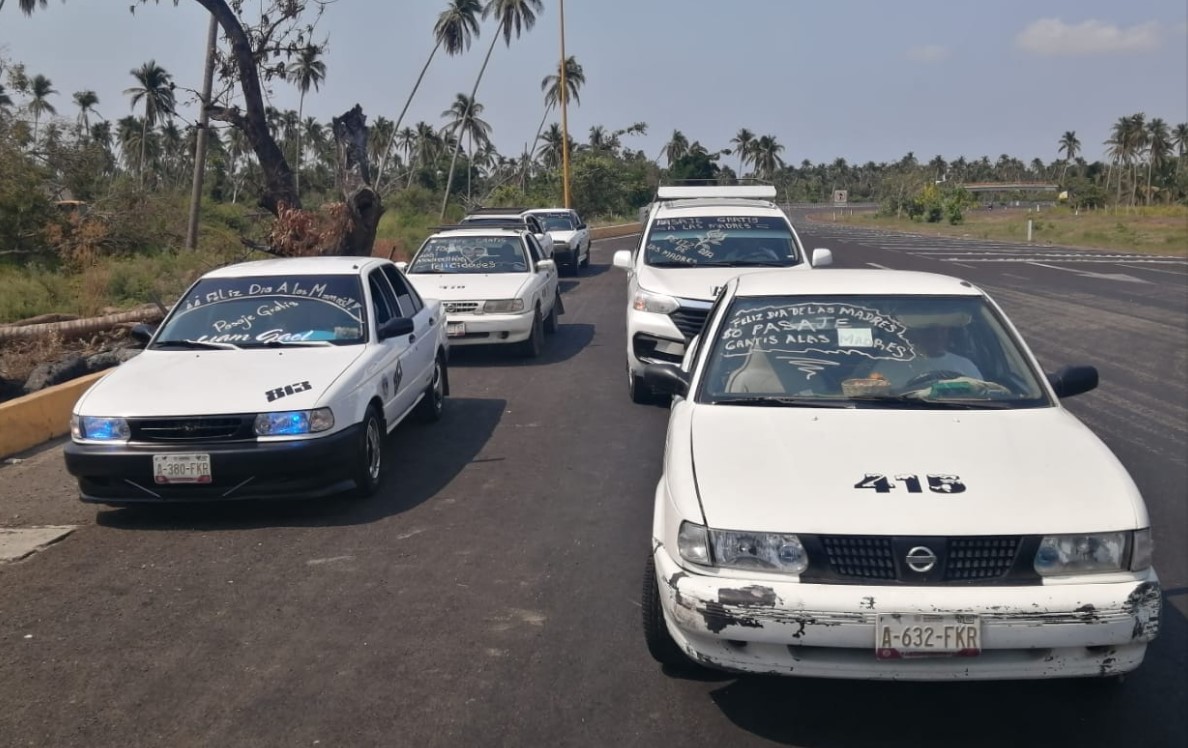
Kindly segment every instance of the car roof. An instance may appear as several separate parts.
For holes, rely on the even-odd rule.
[[[956,277],[933,273],[910,271],[830,268],[819,272],[806,273],[798,270],[772,269],[738,275],[735,295],[750,297],[759,296],[896,295],[945,296],[985,296],[984,292],[969,282]]]
[[[671,201],[658,204],[654,214],[655,218],[678,216],[739,216],[768,215],[786,218],[784,212],[772,202],[760,200],[719,198],[706,198]]]
[[[357,275],[372,267],[388,262],[385,258],[346,256],[319,256],[317,257],[300,257],[276,258],[238,263],[222,267],[209,272],[202,277],[208,278],[226,278],[280,275]]]

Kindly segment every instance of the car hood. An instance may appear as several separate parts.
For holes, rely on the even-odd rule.
[[[198,351],[180,350],[147,350],[118,367],[91,387],[75,406],[76,412],[82,415],[136,417],[246,413],[308,409],[325,404],[322,399],[336,379],[364,353],[365,345],[300,348]]]
[[[1134,483],[1113,454],[1088,428],[1062,408],[974,411],[777,408],[697,405],[691,421],[693,465],[705,519],[710,527],[755,531],[892,535],[972,535],[1093,532],[1133,529],[1147,525],[1146,511]],[[954,476],[965,489],[947,492],[930,490],[929,476]],[[871,485],[880,474],[895,487],[885,492],[856,486]],[[918,475],[921,492],[910,492],[901,476]]]
[[[532,276],[528,273],[464,274],[426,274],[418,273],[407,276],[419,293],[424,297],[446,301],[504,299],[517,298],[520,290]]]
[[[577,235],[577,231],[573,230],[560,230],[556,231],[549,231],[548,233],[556,244],[567,243]]]
[[[742,273],[762,271],[764,267],[740,267],[720,268],[716,267],[696,268],[658,268],[642,264],[638,271],[638,283],[642,289],[681,298],[693,299],[711,302],[716,298],[719,289],[731,279]],[[811,269],[807,262],[793,267],[795,269]]]

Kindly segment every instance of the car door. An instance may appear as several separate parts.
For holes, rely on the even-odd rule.
[[[544,258],[550,259],[554,259],[554,243],[552,237],[545,229],[539,218],[533,215],[529,214],[524,219],[538,242],[540,250]]]
[[[558,274],[555,264],[550,268],[541,268],[538,263],[545,258],[539,244],[533,235],[527,233],[524,237],[527,244],[530,256],[532,257],[534,274],[530,284],[533,291],[531,302],[540,301],[542,317],[547,317],[555,304],[558,293]]]
[[[437,343],[437,320],[434,314],[425,304],[417,292],[399,270],[393,264],[384,264],[381,269],[392,286],[402,316],[412,318],[414,322],[414,332],[410,337],[411,350],[409,360],[403,373],[413,388],[412,393],[413,398],[428,385],[432,377],[433,365]]]
[[[411,336],[405,335],[379,340],[379,329],[384,323],[401,315],[396,297],[390,283],[381,269],[377,267],[368,274],[368,290],[371,302],[376,338],[381,353],[377,361],[372,361],[367,375],[376,380],[377,389],[383,403],[385,422],[391,430],[411,405],[414,398],[411,377],[405,376],[406,370],[414,366]]]

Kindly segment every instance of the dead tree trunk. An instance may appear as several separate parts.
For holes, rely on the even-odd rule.
[[[372,185],[367,152],[368,130],[365,116],[360,105],[356,104],[353,109],[332,120],[333,132],[337,146],[338,172],[337,177],[350,220],[348,228],[342,235],[337,246],[332,250],[333,254],[352,256],[371,256],[379,221],[384,211],[381,198]]]
[[[133,310],[92,318],[43,323],[38,323],[16,326],[0,326],[0,343],[16,340],[23,340],[46,336],[56,336],[64,340],[72,340],[107,331],[124,324],[143,322],[159,322],[164,316],[162,310],[155,305],[145,305]]]

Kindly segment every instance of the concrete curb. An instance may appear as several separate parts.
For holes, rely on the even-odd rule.
[[[69,418],[75,404],[91,385],[111,370],[97,372],[0,404],[0,459],[25,451],[69,432]]]
[[[629,223],[609,226],[596,227],[591,229],[591,240],[599,240],[622,237],[638,233],[643,229],[640,223]]]

